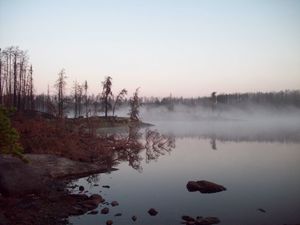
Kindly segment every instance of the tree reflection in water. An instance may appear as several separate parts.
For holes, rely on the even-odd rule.
[[[143,159],[142,155],[145,151],[145,158],[146,164],[153,160],[157,160],[160,156],[170,152],[175,148],[175,137],[160,134],[158,131],[149,129],[142,131],[139,127],[135,126],[130,126],[128,132],[128,136],[126,137],[119,138],[116,144],[114,151],[114,161],[116,162],[124,161],[128,161],[129,165],[133,168],[142,173],[142,168],[141,164]]]
[[[211,146],[212,150],[217,150],[216,137],[216,135],[212,135],[210,141]]]
[[[151,161],[152,160],[157,160],[160,156],[165,154],[166,152],[170,153],[174,147],[175,149],[175,138],[173,137],[160,134],[157,130],[154,131],[147,129],[145,135],[146,145],[145,143],[146,155],[146,161],[147,163]]]

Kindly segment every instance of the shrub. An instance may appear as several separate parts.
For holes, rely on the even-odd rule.
[[[0,106],[0,153],[3,154],[10,154],[19,158],[23,160],[23,161],[27,161],[24,158],[22,153],[23,149],[19,142],[19,135],[15,128],[11,127],[11,122],[9,117],[13,112],[13,110],[9,110]]]

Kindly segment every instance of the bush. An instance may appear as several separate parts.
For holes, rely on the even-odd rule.
[[[24,161],[26,161],[23,156],[22,151],[23,153],[23,149],[19,142],[19,135],[17,131],[11,126],[11,122],[9,118],[9,117],[13,112],[13,110],[9,110],[0,106],[0,153],[3,154],[10,154],[19,158],[23,160]]]

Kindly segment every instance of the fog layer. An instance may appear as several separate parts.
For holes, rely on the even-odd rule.
[[[227,141],[261,141],[300,142],[300,109],[293,107],[280,108],[256,106],[257,105],[249,105],[243,108],[218,107],[214,109],[207,107],[190,107],[179,105],[175,105],[171,110],[166,107],[152,107],[142,106],[140,112],[140,116],[143,121],[154,124],[156,129],[163,133],[170,134],[179,137],[192,137],[207,138]],[[124,108],[117,113],[120,115],[126,115],[127,109]]]

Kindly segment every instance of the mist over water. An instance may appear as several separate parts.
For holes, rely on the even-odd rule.
[[[265,141],[296,142],[300,142],[300,109],[293,107],[280,108],[268,107],[264,107],[257,105],[249,105],[243,108],[224,108],[213,110],[207,107],[189,107],[181,105],[175,105],[172,111],[165,107],[142,107],[140,113],[141,119],[146,122],[152,123],[160,132],[180,137],[210,138],[225,141]],[[118,112],[121,115],[126,115],[127,109],[123,109]]]
[[[99,175],[98,186],[94,186],[85,179],[81,179],[76,182],[83,186],[92,193],[97,193],[101,192],[108,202],[118,199],[120,206],[116,208],[112,207],[110,215],[93,217],[88,215],[71,218],[71,223],[80,225],[104,223],[108,219],[113,219],[115,224],[130,224],[132,214],[137,216],[139,224],[149,225],[154,224],[179,224],[182,215],[199,216],[213,216],[218,217],[223,225],[238,224],[254,225],[259,224],[271,225],[276,224],[294,224],[299,222],[300,193],[298,176],[300,171],[299,163],[300,157],[300,109],[291,107],[279,109],[252,105],[245,108],[225,108],[213,110],[207,107],[188,107],[176,104],[172,110],[165,107],[155,107],[143,106],[140,110],[141,121],[150,123],[155,126],[140,129],[141,134],[154,129],[166,137],[174,137],[174,142],[170,151],[157,155],[154,160],[147,160],[147,149],[138,153],[139,169],[134,168],[130,162],[122,161],[116,166],[119,170],[111,173]],[[189,193],[186,189],[186,183],[190,180],[202,180],[202,179],[222,184],[228,189],[224,192],[212,194]],[[150,217],[146,212],[152,207],[156,208],[159,213],[156,217]],[[127,116],[129,108],[122,108],[117,111],[117,116]],[[111,185],[111,190],[103,189],[100,185]],[[122,212],[122,217],[114,217],[113,214]],[[120,131],[126,134],[128,130],[121,127]],[[259,208],[265,209],[266,213],[259,212]],[[103,132],[114,132],[110,129]],[[141,139],[146,138],[142,134]]]

